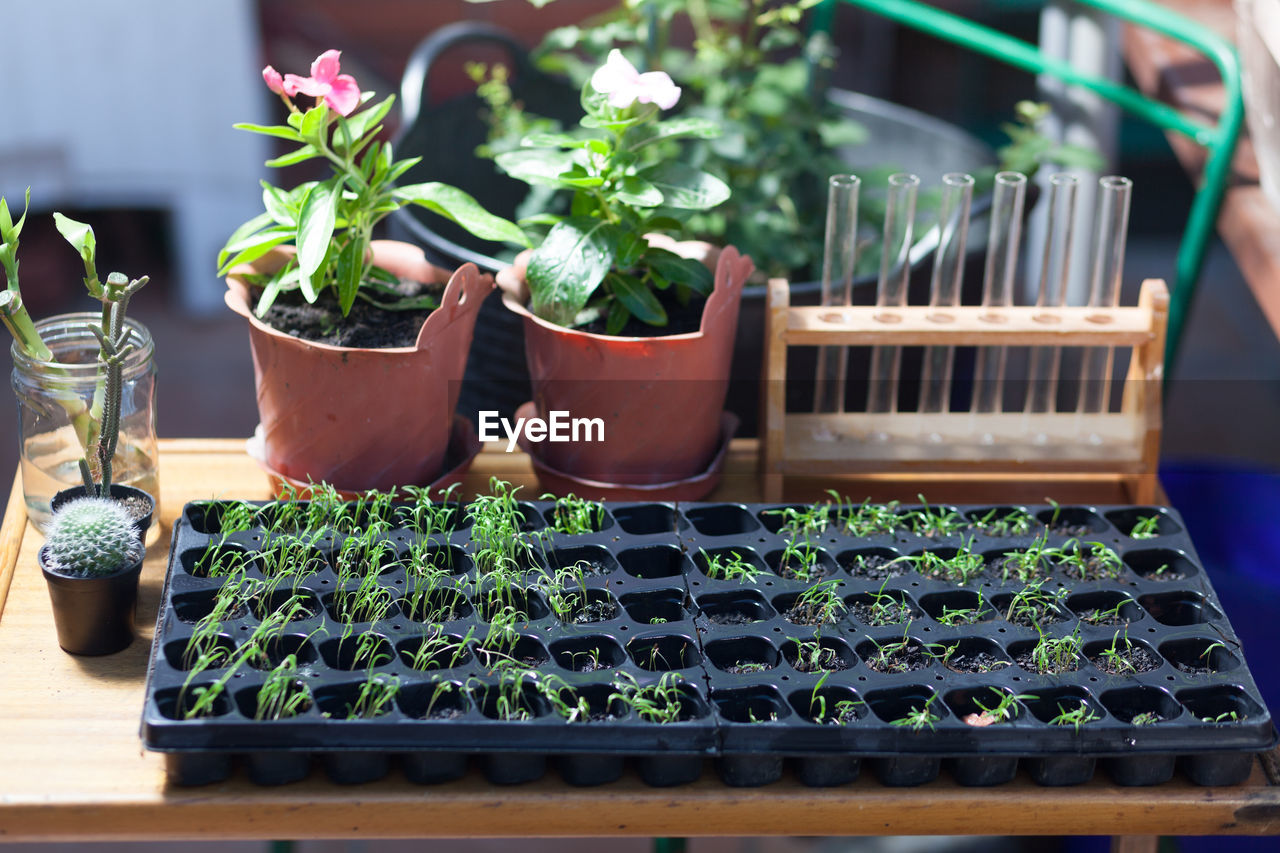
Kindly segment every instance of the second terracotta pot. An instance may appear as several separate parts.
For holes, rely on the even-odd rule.
[[[705,244],[683,243],[670,245],[680,254],[705,260],[715,271],[715,286],[705,305],[698,332],[657,337],[613,337],[558,327],[528,312],[524,254],[515,265],[497,274],[505,305],[523,318],[527,357],[537,412],[544,421],[559,411],[567,419],[599,419],[603,424],[604,441],[539,442],[535,451],[540,460],[556,470],[581,478],[616,484],[647,484],[683,480],[705,471],[717,451],[742,289],[754,268],[751,260],[729,247],[717,253]]]
[[[246,272],[267,272],[285,260],[286,253],[273,253],[230,274],[225,299],[229,307],[249,321],[266,468],[294,480],[324,482],[352,491],[429,483],[441,473],[477,311],[494,282],[468,263],[451,273],[427,262],[420,248],[394,241],[373,241],[374,263],[399,277],[426,283],[446,283],[440,306],[426,318],[413,347],[377,349],[341,347],[305,341],[279,332],[259,320],[251,310],[251,291],[242,277]]]

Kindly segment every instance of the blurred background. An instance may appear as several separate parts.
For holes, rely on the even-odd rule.
[[[546,31],[615,6],[614,0],[560,0],[541,10],[521,0],[477,4],[456,0],[220,0],[216,3],[176,3],[169,0],[8,0],[2,4],[6,110],[0,125],[0,191],[13,205],[30,186],[32,205],[20,253],[24,295],[33,318],[95,307],[84,293],[79,260],[53,228],[53,209],[90,223],[97,232],[100,271],[152,276],[152,282],[131,305],[131,314],[149,327],[156,343],[160,437],[249,437],[256,421],[251,359],[244,322],[224,308],[214,257],[231,230],[261,210],[259,181],[272,151],[261,139],[232,129],[233,122],[279,122],[284,109],[261,83],[262,65],[302,74],[325,48],[341,49],[343,68],[367,91],[396,92],[414,45],[441,26],[465,19],[496,22],[532,48]],[[1240,603],[1226,602],[1242,635],[1269,620],[1249,585],[1277,582],[1274,574],[1221,521],[1225,516],[1250,529],[1254,543],[1273,544],[1280,445],[1280,346],[1231,255],[1214,240],[1167,397],[1164,437],[1165,482],[1210,563],[1219,559],[1224,575],[1214,579],[1225,601],[1238,586]],[[999,129],[1019,100],[1038,97],[1035,78],[869,16],[842,8],[834,31],[839,57],[832,82],[942,118],[994,146],[1005,141]],[[1132,289],[1144,278],[1174,279],[1174,259],[1194,187],[1158,129],[1121,117],[1103,147],[1114,172],[1135,181],[1125,284]],[[1034,42],[1043,24],[1039,3],[942,0],[936,4]],[[852,842],[783,840],[692,841],[690,851],[778,853],[856,849]],[[303,844],[298,851],[498,850],[498,843]],[[434,82],[439,99],[465,94],[472,88],[459,60]],[[16,470],[16,418],[0,416],[0,470]],[[1057,842],[968,840],[947,849],[1058,849]],[[858,850],[937,850],[945,842],[863,842]],[[525,844],[524,850],[593,850],[591,842]],[[1276,681],[1260,670],[1255,674],[1276,707]],[[260,845],[211,845],[210,850],[266,850]],[[614,850],[648,849],[644,842],[610,842]],[[1118,49],[1112,44],[1107,62],[1122,76]],[[499,57],[468,53],[466,59],[491,61]]]

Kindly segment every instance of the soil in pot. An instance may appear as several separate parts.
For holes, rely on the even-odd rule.
[[[330,289],[326,289],[315,304],[308,303],[298,290],[282,294],[262,318],[271,327],[288,335],[312,342],[345,347],[373,348],[414,347],[423,323],[432,311],[387,311],[362,300],[356,299],[348,316],[343,317],[337,300]],[[438,299],[444,290],[444,285],[436,283],[427,284],[403,280],[397,289],[405,296],[432,295]]]

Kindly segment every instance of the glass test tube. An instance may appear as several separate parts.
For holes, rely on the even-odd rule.
[[[983,314],[984,319],[1000,320],[1000,309],[1012,306],[1014,280],[1019,254],[1024,199],[1027,180],[1025,175],[1015,172],[999,172],[995,178],[995,189],[988,238],[988,249],[985,266],[982,306],[990,310]],[[971,411],[975,413],[995,413],[1001,411],[1005,370],[1007,361],[1007,348],[1003,346],[978,347],[975,371],[975,386]],[[993,441],[994,437],[986,434],[983,441]]]
[[[901,318],[893,309],[905,307],[910,269],[909,255],[912,244],[916,197],[920,181],[914,174],[898,173],[889,177],[885,212],[882,253],[877,291],[876,318],[889,323]],[[896,411],[901,357],[901,346],[873,347],[867,406],[868,413],[890,413]]]
[[[1075,211],[1080,180],[1072,174],[1058,173],[1050,176],[1046,230],[1036,307],[1041,310],[1035,317],[1040,322],[1057,322],[1057,318],[1048,310],[1065,306],[1074,234]],[[1028,388],[1025,410],[1029,415],[1055,411],[1062,352],[1061,347],[1031,347],[1030,354]],[[1044,441],[1047,436],[1035,436],[1039,440]]]
[[[974,179],[971,175],[960,173],[949,173],[943,176],[943,191],[939,212],[939,240],[931,277],[930,318],[942,322],[951,322],[954,318],[947,310],[959,306]],[[928,346],[924,354],[919,411],[923,413],[939,413],[948,411],[955,351],[953,346]],[[942,436],[931,436],[939,440]]]
[[[1118,304],[1123,273],[1132,182],[1124,177],[1106,176],[1099,179],[1099,198],[1090,291],[1088,305],[1092,308],[1112,308]],[[1114,350],[1110,347],[1087,347],[1084,353],[1081,377],[1081,391],[1078,411],[1086,414],[1109,411],[1111,378]],[[1089,440],[1098,441],[1097,436],[1089,436]]]
[[[832,175],[828,183],[828,201],[822,281],[822,303],[824,307],[850,305],[857,249],[857,219],[860,179],[854,175]],[[847,347],[826,346],[819,348],[815,383],[814,412],[844,412],[847,363]]]

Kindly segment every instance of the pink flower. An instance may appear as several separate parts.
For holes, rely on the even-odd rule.
[[[681,89],[675,85],[669,75],[663,72],[651,72],[641,73],[615,48],[610,53],[605,64],[595,71],[591,79],[591,86],[600,93],[608,95],[608,101],[614,108],[626,108],[637,100],[642,103],[654,103],[661,109],[669,109],[675,105],[680,97]]]
[[[340,51],[328,50],[319,56],[311,65],[311,77],[302,77],[291,74],[284,75],[282,85],[285,93],[291,96],[300,94],[323,99],[328,106],[343,116],[350,114],[359,103],[361,94],[358,85],[352,76],[338,73],[340,69],[339,59]]]
[[[263,68],[262,75],[264,80],[270,91],[276,94],[284,95],[283,80],[282,75],[271,66],[269,65]]]

